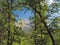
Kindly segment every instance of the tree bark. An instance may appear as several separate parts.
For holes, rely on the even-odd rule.
[[[40,12],[35,9],[37,8],[34,8],[31,6],[33,9],[35,11],[39,14],[40,18],[40,19],[44,25],[47,30],[48,33],[52,41],[53,45],[57,45],[55,43],[55,41],[52,34],[51,34],[50,30],[43,19],[41,13]]]
[[[9,0],[7,0],[7,4],[8,2],[7,7],[8,11],[7,15],[8,19],[7,18],[8,29],[7,27],[8,33],[7,44],[8,45],[10,45],[10,37],[11,39],[10,32],[10,28],[11,30],[10,26],[11,28],[10,23],[11,19],[10,8]]]

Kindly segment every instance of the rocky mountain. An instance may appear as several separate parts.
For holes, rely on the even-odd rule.
[[[15,23],[16,25],[17,26],[22,28],[22,31],[23,29],[26,33],[30,33],[32,28],[31,26],[31,22],[33,21],[30,20],[23,19]]]

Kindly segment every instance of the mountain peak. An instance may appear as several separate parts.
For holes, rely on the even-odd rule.
[[[31,24],[31,20],[29,20],[23,19],[15,23],[16,25],[17,26],[22,28],[22,30],[23,30],[28,33],[29,33],[32,27],[30,26]]]

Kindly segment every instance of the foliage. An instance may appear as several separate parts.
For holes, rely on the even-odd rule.
[[[59,31],[60,32],[59,30],[60,30],[59,27],[60,29],[60,17],[52,17],[55,19],[49,20],[49,17],[54,16],[50,14],[58,13],[58,15],[60,10],[59,9],[60,7],[59,2],[60,4],[59,0],[55,0],[58,2],[56,3],[57,2],[50,4],[52,5],[48,5],[45,1],[46,0],[0,0],[0,44],[3,45],[55,45],[54,43],[56,42],[56,45],[59,45],[60,45],[59,41],[60,43],[60,37],[59,39],[60,35]],[[32,22],[32,26],[31,24],[32,28],[31,31],[33,32],[30,34],[31,33],[27,34],[22,30],[22,27],[15,26],[17,25],[15,23],[17,22],[16,17],[18,17],[14,15],[12,11],[15,10],[22,10],[22,8],[23,8],[26,7],[27,9],[27,10],[32,8],[32,13],[33,11],[34,15],[35,16],[31,17],[30,18]],[[18,24],[20,25],[24,24],[22,23],[22,22]],[[47,22],[47,20],[51,21],[52,22]],[[52,37],[54,39],[52,42]],[[47,25],[48,24],[50,25]],[[49,34],[51,35],[48,35]],[[52,43],[53,41],[53,44]]]

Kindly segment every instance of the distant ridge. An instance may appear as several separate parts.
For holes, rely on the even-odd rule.
[[[21,27],[23,31],[24,29],[25,33],[30,33],[31,31],[31,27],[32,29],[31,24],[31,20],[21,19],[21,20],[15,23],[17,27]]]

